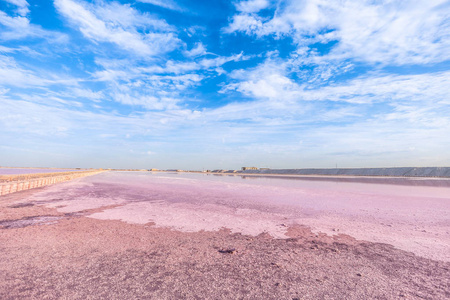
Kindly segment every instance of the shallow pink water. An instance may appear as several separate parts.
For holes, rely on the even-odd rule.
[[[390,244],[402,249],[430,258],[450,261],[450,179],[347,178],[338,179],[309,177],[300,179],[269,177],[218,176],[204,174],[131,172],[109,172],[49,187],[33,196],[33,200],[66,212],[71,212],[111,205],[119,205],[89,216],[100,219],[117,219],[133,223],[155,222],[156,226],[169,227],[184,231],[215,230],[225,227],[235,232],[255,235],[265,232],[282,239],[288,225],[303,224],[311,227],[314,231],[332,234],[345,233],[359,239]]]

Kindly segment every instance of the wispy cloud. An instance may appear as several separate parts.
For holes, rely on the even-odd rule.
[[[14,59],[8,56],[0,55],[0,84],[4,86],[17,86],[21,87],[40,86],[45,86],[49,84],[49,80],[48,80],[36,75],[32,71],[24,69],[18,65]]]
[[[59,12],[63,15],[77,28],[82,32],[85,37],[95,42],[107,42],[115,44],[121,49],[143,56],[152,56],[167,52],[176,48],[180,42],[166,22],[153,18],[149,15],[143,15],[128,5],[121,5],[116,3],[93,5],[81,1],[63,0],[56,0],[55,5]],[[146,32],[138,29],[142,27],[152,29],[154,31]]]
[[[19,15],[24,16],[28,14],[29,12],[29,5],[27,1],[25,0],[4,0],[16,6],[17,6],[17,11]]]
[[[339,59],[351,58],[372,63],[393,64],[402,65],[444,61],[449,59],[450,55],[447,50],[450,45],[450,20],[448,16],[449,7],[445,0],[437,0],[424,2],[410,1],[393,1],[389,3],[368,1],[334,1],[312,0],[310,1],[292,1],[278,7],[273,17],[268,17],[257,15],[257,9],[240,9],[241,13],[234,15],[231,23],[224,29],[227,33],[236,32],[242,32],[260,37],[274,35],[279,38],[290,37],[300,46],[317,43],[338,42],[329,55],[330,58]],[[237,7],[245,7],[251,3],[246,1],[238,4]]]
[[[204,55],[207,53],[206,50],[205,46],[200,42],[201,43],[196,43],[195,47],[188,51],[184,51],[184,55],[188,57],[196,57]]]
[[[379,103],[393,103],[397,101],[404,101],[413,102],[426,101],[445,104],[446,102],[450,80],[450,75],[449,71],[431,73],[404,75],[381,74],[375,73],[369,74],[343,82],[331,83],[326,86],[321,85],[317,86],[306,82],[296,82],[289,77],[290,73],[285,64],[269,60],[253,69],[235,71],[230,75],[237,81],[224,86],[223,91],[235,90],[256,99],[266,99],[278,102],[321,101],[332,101],[348,103],[368,104]]]
[[[4,12],[0,10],[0,25],[3,26],[3,30],[0,31],[0,40],[19,40],[25,38],[35,38],[46,39],[50,42],[65,43],[67,40],[67,36],[61,33],[42,29],[39,25],[31,24],[29,18],[25,15],[11,16]]]
[[[151,4],[157,6],[171,10],[180,11],[182,11],[182,9],[175,1],[171,0],[138,0],[139,2]]]
[[[190,61],[180,61],[170,60],[164,63],[155,63],[146,66],[142,66],[131,60],[115,61],[100,59],[96,61],[103,69],[92,74],[94,80],[105,82],[110,87],[104,94],[105,96],[109,94],[111,99],[125,105],[138,106],[148,109],[173,109],[178,106],[191,101],[189,94],[191,88],[199,86],[204,79],[226,72],[222,68],[223,65],[231,62],[238,62],[247,58],[241,54],[236,54],[229,56],[217,56],[213,58],[204,58],[192,57]]]

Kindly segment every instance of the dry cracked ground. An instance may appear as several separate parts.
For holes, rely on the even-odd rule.
[[[264,233],[256,237],[230,233],[227,229],[216,232],[185,233],[162,228],[155,228],[151,223],[143,225],[129,224],[119,221],[91,219],[87,216],[97,210],[65,214],[38,204],[23,201],[33,190],[0,197],[0,299],[353,299],[450,299],[450,263],[423,258],[388,245],[355,240],[351,236],[340,235],[331,237],[324,234],[315,235],[306,227],[297,226],[288,228],[290,239],[274,239]]]

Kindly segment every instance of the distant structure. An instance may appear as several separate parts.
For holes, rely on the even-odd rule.
[[[159,171],[159,169],[153,168],[151,169],[148,170],[150,171]]]
[[[256,167],[242,167],[242,171],[249,170],[258,170],[258,168]]]

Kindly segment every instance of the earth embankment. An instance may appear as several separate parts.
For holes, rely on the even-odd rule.
[[[91,170],[87,171],[60,172],[46,173],[25,174],[13,175],[0,175],[0,196],[21,191],[45,186],[53,184],[67,181],[82,177],[98,174],[105,171],[101,170]]]

